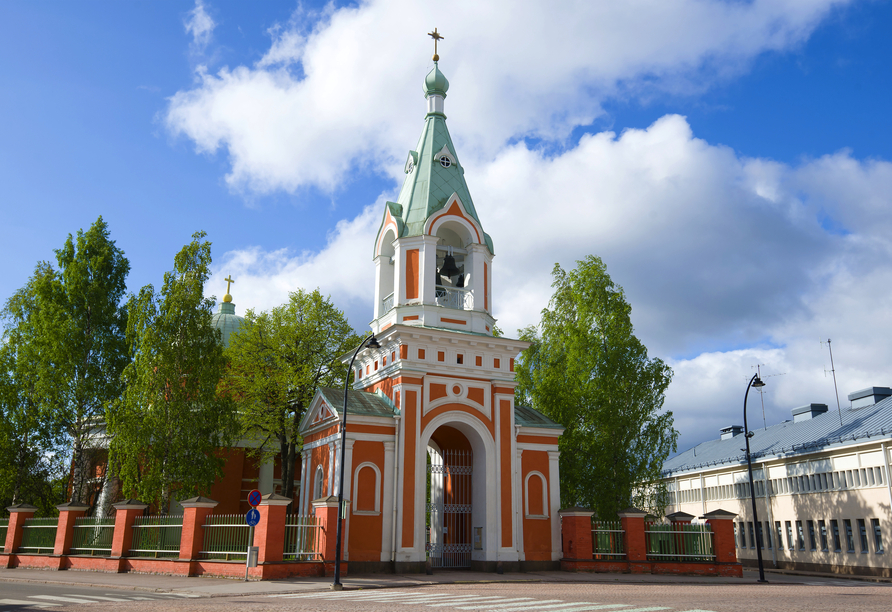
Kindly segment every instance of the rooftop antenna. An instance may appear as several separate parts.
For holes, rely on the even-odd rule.
[[[838,407],[838,411],[840,420],[840,424],[842,427],[843,423],[841,413],[841,408],[839,400],[837,383],[835,373],[832,354],[831,339],[828,338],[826,342],[829,351],[831,363],[831,368],[830,372],[832,373],[834,382],[834,386]],[[827,371],[825,367],[824,372],[826,378]],[[824,343],[823,341],[819,342],[823,345]]]
[[[763,430],[767,430],[767,423],[764,406],[764,400],[763,395],[764,391],[764,387],[759,387],[758,391],[760,395],[760,400],[762,408],[763,422]],[[763,379],[760,369],[761,365],[767,365],[765,364],[757,364],[750,367],[757,369],[759,379]],[[765,376],[765,378],[784,375],[787,373],[779,373]]]

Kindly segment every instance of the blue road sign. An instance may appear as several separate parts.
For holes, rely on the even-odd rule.
[[[247,512],[246,517],[246,523],[250,526],[255,526],[259,523],[260,517],[260,512],[255,508],[253,508]]]
[[[248,496],[247,500],[250,506],[255,507],[262,501],[262,497],[259,491],[255,489],[250,492]]]

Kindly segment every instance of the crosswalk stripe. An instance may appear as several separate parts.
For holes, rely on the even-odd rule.
[[[94,595],[65,594],[65,596],[70,597],[87,597],[93,599],[109,601],[123,602],[130,601],[130,599],[119,597],[98,596]]]
[[[57,603],[44,603],[29,601],[13,599],[0,599],[0,605],[27,605],[27,606],[44,608],[49,607],[54,607],[62,605]]]
[[[521,609],[545,603],[562,603],[564,600],[534,600],[531,598],[523,597],[521,598],[512,598],[502,599],[500,603],[487,603],[477,604],[470,606],[461,606],[456,608],[461,610],[494,609],[506,608],[511,609]]]
[[[622,610],[622,612],[653,612],[661,610],[668,610],[671,608],[665,607],[643,607],[639,608],[635,608],[627,609]]]
[[[508,608],[497,612],[509,612],[513,610],[527,610],[532,609],[537,610],[549,610],[549,612],[580,612],[596,610],[618,610],[621,612],[626,612],[618,609],[629,608],[629,604],[597,604],[581,602],[565,602],[560,604],[555,604],[544,606],[535,606],[532,608]]]
[[[467,595],[461,598],[469,601],[465,602],[468,603],[495,599],[497,601],[490,601],[488,605],[492,606],[494,605],[498,605],[499,601],[503,602],[510,601],[516,602],[521,601],[532,600],[532,597],[515,597],[511,599],[507,599],[501,596],[495,597],[478,597],[474,595]],[[441,608],[447,606],[455,606],[456,603],[461,603],[454,600],[453,601],[449,601],[439,604],[432,604],[427,607],[429,608]]]
[[[385,596],[382,590],[377,589],[372,591],[355,592],[351,591],[329,592],[318,592],[303,594],[277,594],[271,595],[268,597],[297,598],[305,598],[338,599],[348,598],[364,599],[374,597],[381,597]],[[417,595],[417,591],[395,591],[393,592],[388,592],[387,596],[400,597],[405,597]]]
[[[168,595],[173,596],[187,598],[200,598],[201,596],[196,594],[188,593],[183,593],[171,592],[169,593],[164,593],[164,595]]]
[[[87,599],[83,599],[72,597],[67,597],[47,595],[36,595],[27,597],[35,599],[44,599],[54,601],[60,601],[70,603],[97,603],[96,601],[92,601]]]

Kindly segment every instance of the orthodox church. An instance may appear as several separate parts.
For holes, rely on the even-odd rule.
[[[433,567],[468,567],[485,571],[555,568],[561,556],[558,445],[563,428],[536,411],[514,404],[514,359],[528,343],[493,335],[493,239],[485,232],[465,179],[465,172],[447,128],[444,104],[449,86],[434,54],[434,65],[422,84],[427,107],[421,137],[404,162],[405,179],[396,202],[386,202],[372,253],[375,264],[375,296],[372,329],[379,347],[361,349],[354,364],[352,389],[348,392],[344,466],[340,465],[341,424],[344,389],[320,388],[299,426],[303,440],[299,514],[312,514],[313,506],[336,494],[342,468],[346,509],[344,556],[353,572],[389,568],[398,571],[419,571],[428,560]]]

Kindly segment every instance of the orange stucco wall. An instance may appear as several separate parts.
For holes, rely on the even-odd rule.
[[[406,390],[405,395],[405,400],[402,407],[405,434],[402,438],[404,442],[403,489],[402,501],[403,505],[403,520],[401,534],[402,547],[414,547],[414,507],[415,483],[416,421],[418,417],[417,392],[413,390]]]
[[[419,296],[419,249],[410,249],[406,251],[406,299],[417,299]]]
[[[525,512],[528,492],[525,485],[522,500],[524,511],[523,527],[524,535],[524,551],[526,560],[551,560],[551,524],[549,519],[536,519],[526,518]],[[522,455],[522,483],[526,483],[526,476],[532,471],[539,471],[546,478],[546,487],[550,487],[551,483],[547,482],[549,475],[549,462],[547,452],[526,450]],[[535,505],[530,502],[530,512],[533,513]],[[546,500],[550,497],[546,488]],[[538,492],[541,501],[541,488]]]
[[[379,501],[379,511],[375,514],[354,514],[352,502],[350,512],[349,561],[380,561],[382,541],[383,516],[380,510],[382,506],[384,466],[384,446],[382,442],[364,441],[356,441],[353,446],[353,468],[367,462],[374,463],[383,475],[376,484],[376,476],[372,467],[365,467],[353,476],[357,479],[357,510],[374,512],[376,497]]]

